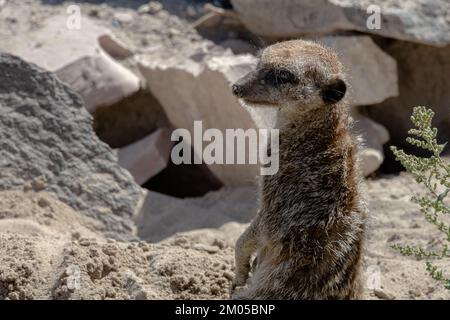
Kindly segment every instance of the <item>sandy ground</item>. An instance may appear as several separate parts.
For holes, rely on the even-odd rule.
[[[98,223],[77,213],[48,194],[42,193],[15,191],[0,192],[0,299],[212,299],[229,298],[229,287],[233,274],[233,243],[246,225],[230,221],[219,228],[201,229],[175,234],[158,243],[140,241],[127,243],[105,239],[99,231],[101,227]],[[427,275],[424,262],[401,256],[389,247],[395,243],[418,244],[427,247],[433,246],[442,240],[434,229],[426,224],[416,206],[409,201],[410,196],[418,190],[410,177],[406,176],[369,181],[366,185],[370,211],[370,218],[364,263],[364,274],[367,279],[365,299],[450,299],[450,293]],[[192,217],[172,218],[172,226],[190,224],[195,226],[195,221],[184,221],[197,218]],[[374,291],[372,286],[378,283],[380,287]],[[211,220],[217,212],[209,212]],[[249,204],[242,202],[243,208],[248,208]]]
[[[178,299],[194,299],[224,298],[228,295],[229,282],[232,277],[233,253],[231,247],[227,246],[216,237],[211,244],[196,242],[195,231],[191,237],[177,235],[162,243],[156,244],[141,242],[122,243],[103,238],[98,230],[98,223],[82,216],[48,194],[17,191],[0,192],[0,299]]]
[[[403,174],[401,176],[367,181],[367,199],[370,218],[367,230],[366,252],[365,259],[365,269],[366,275],[369,279],[373,277],[374,271],[379,271],[382,292],[397,299],[450,299],[450,291],[446,290],[441,283],[438,283],[430,278],[426,270],[424,261],[418,261],[410,257],[404,257],[390,247],[395,244],[416,245],[425,248],[432,248],[437,245],[442,244],[444,239],[434,226],[428,224],[420,211],[418,206],[410,201],[412,195],[424,192],[409,175]],[[373,292],[367,289],[366,293],[368,298],[374,297]],[[377,292],[377,298],[384,297]],[[448,262],[440,265],[448,266]]]

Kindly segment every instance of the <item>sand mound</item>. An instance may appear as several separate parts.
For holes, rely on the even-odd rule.
[[[226,242],[223,231],[217,231],[219,236],[215,238],[213,230],[198,231],[191,236],[182,233],[159,244],[151,244],[143,242],[132,242],[126,243],[104,238],[99,231],[102,227],[99,222],[78,213],[48,194],[31,192],[8,191],[0,193],[0,299],[193,299],[226,298],[233,273],[233,250]]]
[[[188,299],[226,298],[232,275],[232,253],[230,248],[213,252],[184,247],[182,243],[178,244],[162,244],[154,245],[141,242],[121,243],[113,241],[105,243],[92,242],[84,238],[84,241],[73,242],[64,249],[63,257],[62,270],[56,284],[52,296],[56,299]]]

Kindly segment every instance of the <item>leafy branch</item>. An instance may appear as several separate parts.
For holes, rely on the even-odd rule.
[[[407,142],[430,153],[430,157],[421,157],[405,153],[404,151],[394,146],[390,147],[396,158],[414,178],[417,183],[423,185],[428,190],[427,194],[419,197],[413,197],[412,201],[418,204],[426,220],[445,236],[445,240],[450,244],[450,225],[444,221],[450,214],[450,208],[446,201],[450,191],[450,164],[445,161],[441,156],[446,144],[439,144],[437,141],[438,130],[432,126],[432,122],[434,115],[433,111],[424,107],[419,106],[414,108],[411,120],[415,128],[408,131],[410,136],[406,140]],[[450,290],[450,279],[445,276],[443,271],[433,264],[431,260],[450,258],[449,244],[444,244],[440,250],[429,250],[415,246],[410,246],[394,245],[393,248],[406,256],[413,256],[419,259],[426,259],[426,269],[432,278],[436,280],[444,283],[446,288]]]

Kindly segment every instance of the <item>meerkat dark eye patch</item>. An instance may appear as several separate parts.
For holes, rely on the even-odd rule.
[[[322,91],[322,97],[325,103],[335,103],[341,100],[345,95],[347,88],[347,87],[344,81],[338,78],[335,79],[333,79],[329,84],[328,83]]]
[[[273,86],[279,86],[285,84],[297,84],[298,80],[296,76],[291,72],[287,70],[276,70],[272,69],[268,71],[267,72],[263,79],[266,84]]]

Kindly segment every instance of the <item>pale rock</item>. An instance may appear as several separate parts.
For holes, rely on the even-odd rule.
[[[257,48],[248,42],[240,39],[233,38],[229,38],[221,42],[220,45],[221,46],[228,49],[231,49],[233,53],[237,54],[254,53],[257,51]]]
[[[198,243],[193,246],[193,249],[201,251],[204,251],[211,254],[217,253],[220,249],[219,247],[211,245],[209,245]]]
[[[116,59],[125,59],[133,55],[133,52],[120,40],[112,34],[105,34],[100,36],[99,35],[98,40],[99,44],[103,50],[107,52],[110,56]]]
[[[450,2],[446,0],[415,0],[395,1],[373,0],[237,0],[232,0],[235,9],[240,15],[242,21],[250,30],[256,34],[272,38],[292,38],[302,36],[306,34],[322,34],[345,30],[351,30],[379,35],[391,38],[439,46],[450,44]],[[380,9],[380,28],[372,28],[370,17],[374,11],[368,11],[373,4]]]
[[[391,293],[381,289],[376,289],[375,288],[374,293],[379,299],[388,300],[394,300],[396,296]]]
[[[160,2],[156,1],[151,1],[147,4],[141,5],[138,9],[138,13],[143,14],[154,14],[159,12],[163,9],[163,5]]]
[[[328,37],[321,37],[312,39],[320,43],[335,50],[344,66],[348,81],[350,85],[348,99],[351,105],[356,106],[367,105],[379,103],[389,98],[399,96],[397,69],[397,64],[395,60],[377,46],[369,36],[330,36]]]
[[[130,172],[138,184],[142,185],[154,176],[166,168],[170,157],[170,151],[173,143],[170,140],[170,130],[166,128],[162,128],[142,139],[132,144],[122,148],[118,152],[119,164]]]
[[[65,67],[55,72],[59,79],[66,83],[73,89],[82,96],[87,108],[90,113],[94,113],[97,108],[111,105],[123,99],[139,89],[139,79],[132,73],[120,65],[116,63],[113,59],[100,50],[97,55],[84,57]]]
[[[376,171],[380,167],[384,160],[383,145],[389,141],[389,133],[387,129],[371,119],[359,113],[356,108],[352,108],[351,115],[354,121],[352,130],[362,138],[362,147],[359,154],[361,170],[363,175],[367,176]]]
[[[118,12],[114,14],[114,19],[122,23],[130,23],[132,20],[133,22],[133,17],[132,13],[128,12]]]
[[[97,25],[86,17],[81,20],[81,30],[67,28],[67,19],[65,15],[51,17],[46,20],[43,27],[23,35],[7,37],[0,42],[0,48],[4,51],[18,56],[27,61],[35,64],[46,70],[54,72],[64,81],[68,83],[85,100],[86,108],[92,113],[96,108],[112,104],[138,91],[140,87],[140,79],[130,71],[112,59],[104,50],[111,49],[111,55],[127,56],[126,50],[120,42],[113,44],[115,37],[110,34],[109,30]]]

